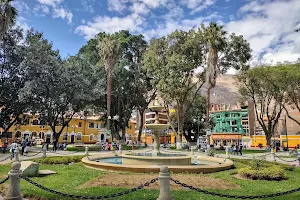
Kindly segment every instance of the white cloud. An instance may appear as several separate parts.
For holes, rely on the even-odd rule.
[[[69,25],[72,21],[73,16],[72,12],[69,11],[64,9],[65,8],[54,8],[53,11],[53,18],[60,18],[65,19],[68,21]]]
[[[34,8],[34,12],[37,14],[40,12],[42,12],[41,16],[45,16],[46,14],[50,14],[50,8],[52,8],[52,17],[55,18],[59,18],[64,19],[68,21],[68,24],[72,23],[72,21],[73,15],[71,11],[65,8],[61,5],[64,1],[65,0],[35,0],[41,4],[39,5],[38,5]]]
[[[20,1],[13,1],[12,4],[18,11],[19,12],[24,13],[28,13],[30,10],[29,6],[24,2]]]
[[[34,13],[37,15],[45,16],[45,14],[49,14],[50,12],[50,10],[48,6],[42,5],[36,5],[34,8]]]
[[[194,14],[206,8],[215,4],[217,0],[183,0],[181,1],[183,5],[184,5],[191,10],[190,14]]]
[[[126,3],[130,1],[128,0],[107,0],[108,8],[109,11],[114,11],[121,12],[127,8]]]
[[[57,5],[63,2],[65,0],[36,0],[41,4],[42,4],[55,7]]]
[[[294,34],[294,30],[300,21],[300,7],[299,0],[292,0],[288,1],[284,0],[273,1],[269,0],[257,0],[248,3],[240,8],[238,15],[242,16],[240,20],[232,21],[229,22],[226,27],[228,31],[243,35],[248,40],[253,51],[254,57],[255,60],[263,59],[270,62],[275,60],[280,61],[288,60],[293,61],[298,57],[300,57],[300,49],[299,45],[300,39],[300,34]]]
[[[83,10],[91,13],[94,13],[94,9],[92,4],[96,1],[94,0],[82,0],[81,3],[83,7]]]
[[[206,17],[199,17],[192,19],[185,19],[180,21],[170,20],[169,20],[162,24],[158,25],[158,27],[157,28],[144,31],[143,34],[144,35],[146,40],[150,40],[150,39],[164,36],[169,34],[176,30],[182,30],[187,31],[193,28],[195,29],[199,27],[203,21],[204,24],[208,24],[208,21],[213,19],[215,20],[220,18],[220,16],[215,13],[212,14]]]
[[[99,16],[95,17],[93,21],[91,22],[87,22],[87,24],[85,25],[78,26],[74,32],[79,33],[83,35],[86,39],[90,39],[98,33],[104,31],[109,33],[113,33],[118,31],[121,30],[128,30],[132,32],[141,31],[141,30],[140,26],[143,24],[144,18],[136,14],[132,14],[122,18],[118,17],[111,17],[105,16],[103,17]]]

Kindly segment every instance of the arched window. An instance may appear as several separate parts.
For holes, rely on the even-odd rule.
[[[82,139],[82,134],[81,133],[77,133],[77,141],[81,141]]]
[[[15,134],[15,138],[20,138],[21,136],[21,132],[20,131],[16,131]]]
[[[89,141],[93,141],[94,139],[94,134],[90,134],[89,137]]]
[[[65,140],[65,142],[68,138],[68,133],[66,131],[63,135],[63,140]]]
[[[33,119],[32,121],[32,125],[39,125],[39,120],[37,119]]]

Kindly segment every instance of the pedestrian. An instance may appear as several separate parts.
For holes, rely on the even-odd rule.
[[[53,141],[53,149],[52,147],[53,152],[56,152],[57,148],[57,140],[55,138]]]
[[[11,153],[11,159],[15,158],[14,157],[14,153],[16,148],[18,148],[18,146],[15,140],[11,145],[10,151]]]
[[[298,151],[297,156],[297,158],[299,162],[299,168],[300,166],[300,151]]]
[[[240,143],[239,150],[240,155],[242,156],[242,151],[243,147],[242,143]]]
[[[235,152],[237,156],[239,152],[239,147],[237,143],[236,145],[236,149],[235,147],[236,152]]]
[[[27,145],[26,141],[23,139],[21,143],[22,151],[21,150],[21,155],[24,155],[25,149]]]

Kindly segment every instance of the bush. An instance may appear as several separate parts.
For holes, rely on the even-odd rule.
[[[207,151],[207,156],[209,156],[214,157],[215,155],[215,150],[210,149],[210,150]]]
[[[86,157],[82,155],[78,156],[65,156],[51,157],[35,159],[32,160],[35,162],[37,162],[43,164],[66,164],[80,162],[83,157]]]
[[[85,147],[83,146],[67,146],[67,151],[83,151],[81,152],[85,151]],[[89,151],[98,151],[102,150],[102,146],[89,146]]]
[[[252,169],[248,167],[239,169],[238,172],[239,175],[243,177],[255,180],[281,180],[285,179],[284,169],[283,169],[278,166],[270,166],[272,167],[268,167],[258,170]]]
[[[125,145],[122,145],[122,150],[132,150],[132,145],[127,145],[129,146]],[[144,146],[134,146],[134,148],[135,150],[140,149],[142,149],[146,147]]]

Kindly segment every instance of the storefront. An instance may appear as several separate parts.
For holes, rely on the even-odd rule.
[[[238,144],[242,143],[242,134],[232,133],[213,133],[211,136],[211,140],[210,142],[216,146],[228,146],[236,144]]]

